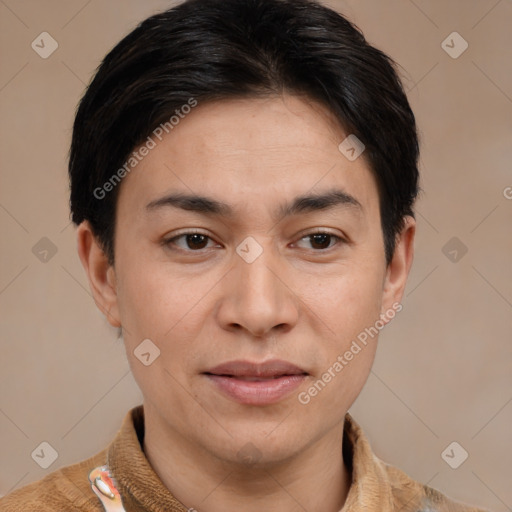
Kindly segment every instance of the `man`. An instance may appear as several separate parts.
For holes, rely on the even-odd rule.
[[[0,509],[6,511],[260,511],[477,511],[415,481],[376,457],[355,420],[347,412],[367,380],[376,350],[376,334],[398,311],[412,260],[415,229],[413,206],[418,189],[418,144],[414,117],[390,59],[365,41],[360,32],[337,12],[305,0],[191,0],[145,21],[108,53],[82,100],[76,116],[69,163],[72,219],[78,226],[78,248],[96,303],[112,325],[121,329],[130,366],[144,396],[144,404],[129,412],[118,435],[104,451],[81,463],[64,468],[3,498]]]

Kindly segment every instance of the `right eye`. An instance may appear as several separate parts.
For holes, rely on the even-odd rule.
[[[184,232],[178,235],[176,235],[170,238],[166,238],[163,242],[164,245],[175,251],[174,246],[179,248],[176,250],[187,252],[198,252],[207,248],[208,240],[212,240],[209,236],[201,232],[192,231],[190,232]]]

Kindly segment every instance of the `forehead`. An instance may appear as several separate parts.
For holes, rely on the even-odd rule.
[[[208,190],[225,203],[240,204],[252,209],[281,197],[291,198],[318,189],[341,188],[364,205],[364,209],[377,207],[378,195],[375,181],[363,156],[351,162],[337,148],[347,135],[326,108],[316,102],[295,96],[240,99],[199,104],[159,139],[152,135],[155,145],[123,182],[119,200],[128,198],[131,206],[141,208],[167,193],[175,192],[199,195]]]
[[[225,157],[229,156],[228,150],[247,152],[264,150],[270,154],[285,149],[287,157],[292,157],[289,150],[294,147],[304,156],[309,152],[317,153],[319,149],[338,144],[338,140],[343,132],[332,114],[323,106],[304,97],[286,95],[263,98],[236,99],[199,105],[194,113],[181,124],[180,139],[191,137],[198,142],[197,150]]]

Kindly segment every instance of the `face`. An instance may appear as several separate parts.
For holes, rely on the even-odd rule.
[[[127,354],[135,378],[143,392],[146,415],[175,437],[226,461],[237,461],[240,449],[252,442],[264,461],[279,461],[305,449],[337,429],[368,377],[376,350],[377,336],[368,336],[365,344],[361,333],[377,324],[377,330],[395,314],[409,268],[412,251],[413,220],[408,220],[408,235],[398,242],[394,261],[386,267],[377,185],[363,156],[350,162],[337,147],[347,136],[322,106],[300,97],[286,96],[273,98],[234,100],[198,105],[154,147],[122,182],[117,205],[115,265],[107,271],[110,292],[95,291],[97,302],[101,302],[113,325],[122,325]],[[219,365],[235,361],[259,364],[278,359],[295,367],[293,371],[276,363],[265,367],[273,378],[243,366],[214,369]],[[147,366],[135,356],[143,339],[151,361],[159,348],[160,356]],[[205,200],[188,201],[184,196],[202,196]]]

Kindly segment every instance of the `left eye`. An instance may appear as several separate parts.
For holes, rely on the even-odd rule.
[[[325,232],[318,232],[316,233],[312,233],[302,237],[300,240],[309,240],[314,248],[322,250],[328,249],[331,247],[330,243],[334,238],[338,243],[343,241],[342,237],[329,233]]]

